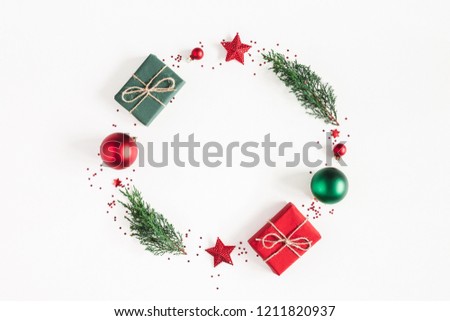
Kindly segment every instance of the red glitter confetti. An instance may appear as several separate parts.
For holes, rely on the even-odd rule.
[[[336,129],[332,129],[334,130],[331,130],[331,134],[333,138],[335,138],[339,137],[340,132]]]
[[[113,184],[116,188],[119,187],[123,187],[122,182],[119,178],[117,178],[113,180]]]

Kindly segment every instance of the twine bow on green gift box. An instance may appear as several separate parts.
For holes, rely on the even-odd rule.
[[[165,107],[166,105],[160,100],[151,93],[162,93],[171,92],[175,91],[175,81],[172,77],[168,77],[161,79],[153,85],[153,81],[161,74],[166,67],[165,65],[164,67],[160,69],[158,73],[147,83],[143,81],[134,73],[132,77],[142,84],[142,87],[138,86],[133,86],[129,87],[123,91],[121,97],[124,102],[128,103],[132,103],[138,100],[140,101],[128,112],[133,113],[140,104],[148,97],[152,98],[160,104]],[[160,87],[165,82],[171,83],[168,87]]]

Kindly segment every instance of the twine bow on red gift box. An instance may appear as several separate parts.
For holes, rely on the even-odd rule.
[[[263,238],[257,238],[254,240],[262,242],[263,247],[269,250],[273,248],[278,244],[282,243],[283,245],[276,251],[264,260],[266,262],[268,261],[277,255],[286,247],[290,249],[293,252],[299,257],[301,256],[295,249],[303,251],[307,251],[312,245],[312,241],[305,237],[301,237],[291,238],[303,225],[307,223],[307,218],[302,223],[295,228],[288,236],[284,235],[269,219],[268,223],[276,230],[277,233],[270,233],[266,234]]]
[[[166,67],[165,65],[147,84],[134,74],[133,73],[133,78],[135,79],[143,85],[143,87],[136,86],[132,86],[128,88],[122,92],[122,99],[124,102],[131,103],[139,99],[139,101],[130,111],[131,114],[147,97],[151,97],[160,104],[165,107],[166,105],[151,93],[158,93],[173,92],[175,89],[175,80],[171,77],[167,77],[160,80],[152,86],[153,81],[157,78]],[[171,84],[167,87],[160,87],[161,84],[166,81]],[[129,94],[133,98],[126,98]],[[137,96],[133,97],[135,94],[139,94]]]

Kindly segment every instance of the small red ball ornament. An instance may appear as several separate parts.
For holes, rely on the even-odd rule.
[[[204,55],[204,51],[200,48],[197,47],[192,50],[190,57],[191,60],[198,60],[202,59]]]
[[[105,138],[102,143],[100,149],[100,155],[105,165],[114,169],[123,169],[128,167],[132,165],[136,159],[138,154],[138,149],[136,144],[135,139],[124,133],[113,133]]]
[[[333,149],[334,156],[338,159],[345,155],[345,154],[347,150],[345,145],[341,143],[335,145]]]

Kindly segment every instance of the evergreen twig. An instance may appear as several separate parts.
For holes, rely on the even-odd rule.
[[[327,123],[339,126],[335,105],[336,97],[332,87],[327,83],[323,83],[320,77],[311,70],[309,66],[302,65],[296,61],[288,61],[285,56],[272,50],[267,54],[262,54],[265,61],[273,63],[271,69],[285,84],[296,97],[304,106],[308,114],[312,115],[316,118],[322,119]]]
[[[162,214],[156,212],[149,204],[144,201],[140,192],[134,186],[130,189],[123,189],[119,191],[128,198],[128,203],[120,202],[129,212],[126,218],[130,223],[131,235],[136,237],[147,250],[156,255],[161,255],[166,253],[177,254],[186,254],[184,249],[182,237]]]

